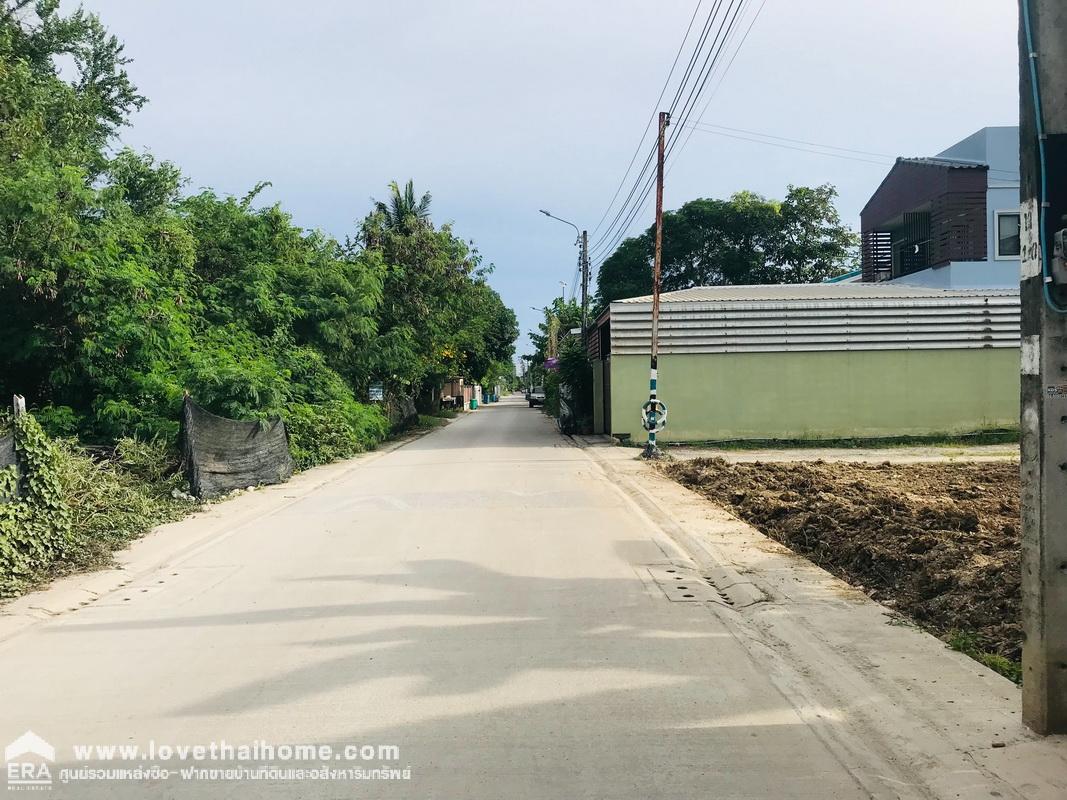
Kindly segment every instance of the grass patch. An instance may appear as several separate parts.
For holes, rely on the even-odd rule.
[[[431,415],[419,414],[417,424],[413,427],[416,429],[429,429],[443,426],[447,424],[447,419],[436,415]]]
[[[1021,662],[1010,659],[1004,656],[986,651],[981,648],[978,635],[972,631],[952,630],[945,639],[950,648],[966,655],[1016,683],[1021,685],[1022,677]]]

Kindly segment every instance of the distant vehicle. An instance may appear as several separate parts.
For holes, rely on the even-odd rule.
[[[536,386],[526,391],[526,397],[530,408],[540,405],[543,406],[545,401],[545,395],[544,388],[540,386]]]

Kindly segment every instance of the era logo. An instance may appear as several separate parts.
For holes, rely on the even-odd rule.
[[[27,731],[5,748],[6,774],[9,789],[24,788],[46,789],[51,787],[52,780],[48,762],[55,762],[55,749],[46,741],[31,731]]]

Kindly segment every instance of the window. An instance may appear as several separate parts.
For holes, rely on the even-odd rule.
[[[996,218],[995,259],[1006,259],[1019,257],[1021,250],[1020,243],[1020,214],[1016,212],[996,212]]]

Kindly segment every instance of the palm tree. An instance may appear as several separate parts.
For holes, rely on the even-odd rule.
[[[416,200],[413,181],[409,180],[402,191],[396,181],[392,181],[389,185],[391,196],[388,204],[381,201],[376,202],[377,211],[383,215],[388,228],[404,230],[412,230],[418,225],[428,224],[431,200],[430,192],[424,193],[420,199]]]

